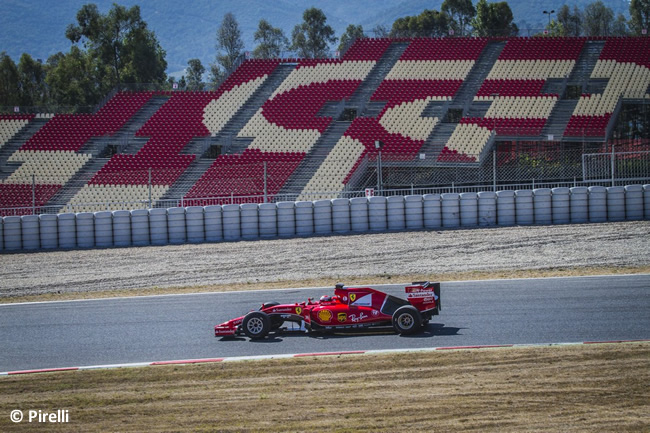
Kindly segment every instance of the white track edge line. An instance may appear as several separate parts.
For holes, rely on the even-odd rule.
[[[19,375],[25,375],[69,370],[70,371],[108,369],[172,365],[187,365],[204,363],[233,362],[288,359],[302,357],[311,357],[324,356],[333,357],[351,355],[369,355],[411,353],[424,352],[499,349],[570,346],[603,344],[640,343],[650,342],[650,339],[642,339],[638,340],[601,341],[575,342],[539,343],[459,346],[420,348],[388,349],[349,351],[315,352],[295,354],[255,355],[247,356],[185,360],[157,361],[133,363],[115,364],[74,367],[61,367],[0,372],[0,376]]]

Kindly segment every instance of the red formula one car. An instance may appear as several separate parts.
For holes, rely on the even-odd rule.
[[[417,282],[405,287],[407,300],[370,288],[364,287],[345,287],[341,284],[336,285],[334,296],[323,296],[317,303],[310,299],[306,302],[289,304],[265,303],[256,311],[252,311],[245,315],[215,326],[215,336],[235,336],[243,334],[252,339],[265,338],[271,330],[280,329],[285,322],[297,323],[306,331],[340,330],[391,325],[398,334],[412,334],[421,330],[422,326],[441,310],[440,297],[440,283]]]

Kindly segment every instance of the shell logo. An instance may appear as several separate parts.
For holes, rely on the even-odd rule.
[[[333,316],[331,311],[329,310],[320,310],[318,313],[318,317],[321,322],[330,322]]]
[[[301,307],[297,307],[295,308],[295,312],[297,315],[301,315],[302,312],[302,308]]]

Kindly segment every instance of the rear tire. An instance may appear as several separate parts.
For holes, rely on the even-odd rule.
[[[265,312],[255,311],[246,315],[243,320],[242,325],[243,332],[251,339],[260,339],[266,337],[271,329],[271,322],[270,317]]]
[[[395,311],[392,317],[393,326],[397,333],[401,335],[408,335],[416,333],[421,329],[422,319],[419,311],[414,307],[409,305],[407,306],[402,306]]]

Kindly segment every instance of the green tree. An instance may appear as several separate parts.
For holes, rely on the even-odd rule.
[[[46,76],[46,72],[43,64],[34,60],[29,54],[25,53],[21,56],[18,66],[18,71],[20,79],[21,91],[21,100],[20,104],[24,106],[29,106],[42,105],[47,102],[47,93],[45,80]]]
[[[629,35],[628,23],[624,15],[619,13],[616,19],[612,22],[611,35],[620,37]]]
[[[222,22],[217,31],[217,41],[216,45],[217,53],[216,62],[211,65],[211,81],[216,86],[233,68],[238,58],[243,54],[244,44],[241,38],[241,33],[238,23],[233,13],[229,12],[224,15]]]
[[[614,19],[614,13],[612,9],[608,7],[600,0],[589,4],[584,8],[584,31],[587,36],[609,36],[612,32],[612,26]]]
[[[253,51],[253,56],[256,58],[275,58],[280,57],[281,53],[288,47],[289,43],[282,29],[273,27],[269,22],[262,18],[254,35],[254,39],[258,44]]]
[[[295,51],[299,57],[310,58],[322,58],[327,57],[329,49],[329,45],[337,41],[334,30],[326,23],[327,19],[322,10],[313,7],[304,11],[303,16],[303,22],[295,26],[292,33],[292,42],[291,49]]]
[[[379,24],[372,28],[370,32],[374,35],[375,38],[385,38],[389,37],[390,33],[390,29],[385,25]]]
[[[166,66],[165,53],[158,42],[154,33],[147,28],[146,22],[142,20],[139,6],[134,6],[128,9],[114,3],[107,15],[102,15],[95,4],[86,4],[76,13],[77,25],[71,24],[66,28],[66,37],[74,44],[81,42],[91,56],[99,62],[101,67],[108,64],[112,69],[112,76],[109,80],[109,86],[118,85],[125,81],[138,82],[164,82]]]
[[[630,19],[629,26],[632,33],[636,35],[641,35],[643,28],[650,32],[650,0],[631,0],[629,6]]]
[[[476,6],[476,16],[472,21],[472,25],[474,29],[474,33],[478,36],[514,36],[518,34],[518,29],[516,25],[513,21],[513,14],[507,2],[488,3],[487,0],[479,0]]]
[[[582,31],[582,14],[578,7],[574,5],[573,12],[567,5],[563,5],[557,12],[557,20],[563,30],[561,35],[568,36],[572,36],[577,37],[581,35]]]
[[[15,63],[5,51],[0,52],[0,106],[8,106],[19,105],[20,101],[20,82],[18,69]]]
[[[47,73],[46,82],[50,89],[51,99],[60,105],[73,107],[90,106],[95,104],[105,93],[101,86],[104,76],[111,74],[110,67],[102,66],[97,60],[76,46],[72,46],[69,53],[65,54],[60,52],[48,58],[46,69]]]
[[[190,90],[202,90],[203,88],[202,77],[205,72],[205,68],[199,59],[195,58],[188,61],[187,76],[187,85]]]
[[[340,38],[340,42],[338,46],[338,51],[342,51],[350,45],[357,39],[364,38],[365,36],[362,25],[356,25],[350,24]]]
[[[476,10],[473,5],[471,0],[445,0],[441,6],[441,11],[447,14],[451,20],[454,31],[462,35],[466,34],[469,26],[472,20],[476,15]]]
[[[397,19],[393,24],[391,31],[391,37],[434,37],[447,35],[452,22],[448,15],[434,10],[424,10],[420,15],[414,16],[408,16]]]

